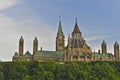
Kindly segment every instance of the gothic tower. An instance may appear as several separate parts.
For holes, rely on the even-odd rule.
[[[116,60],[119,60],[120,59],[119,55],[120,57],[119,52],[119,43],[116,41],[114,45],[114,53]]]
[[[24,46],[24,40],[22,36],[21,37],[19,41],[19,56],[23,56]]]
[[[56,44],[56,51],[63,51],[64,49],[64,34],[63,34],[61,21],[59,21],[58,32],[57,31]]]
[[[38,40],[36,36],[33,42],[33,54],[35,54],[38,50]]]
[[[102,44],[101,45],[102,53],[105,54],[107,53],[107,46],[105,41],[103,40]]]
[[[82,34],[79,29],[77,22],[77,19],[75,25],[73,32],[72,33],[72,48],[83,48],[84,44],[84,40],[82,36]]]

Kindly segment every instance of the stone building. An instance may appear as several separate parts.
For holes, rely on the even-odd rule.
[[[48,51],[42,50],[42,47],[41,50],[38,50],[38,40],[36,36],[34,40],[33,41],[33,53],[31,53],[28,51],[27,50],[24,54],[24,41],[23,37],[20,38],[19,43],[19,49],[17,53],[16,51],[12,59],[14,61],[46,61],[50,60],[59,61],[88,61],[86,62],[93,61],[107,61],[120,60],[119,45],[117,41],[115,42],[114,47],[114,53],[115,55],[111,54],[113,53],[108,53],[107,50],[107,45],[105,41],[103,40],[102,44],[101,45],[101,52],[99,49],[98,52],[92,52],[92,50],[88,44],[87,44],[85,39],[83,38],[82,33],[79,28],[77,21],[77,19],[75,23],[74,29],[71,35],[69,33],[68,39],[68,43],[66,47],[65,44],[65,37],[64,33],[62,29],[62,25],[61,21],[59,21],[58,30],[56,38],[56,51]]]

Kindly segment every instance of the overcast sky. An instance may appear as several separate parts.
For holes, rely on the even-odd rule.
[[[120,42],[120,0],[0,0],[0,37],[1,35],[0,42],[0,60],[5,61],[12,60],[12,57],[17,50],[18,53],[18,43],[21,36],[23,36],[23,37],[25,41],[25,47],[24,52],[28,51],[29,50],[32,54],[33,46],[33,41],[36,35],[38,37],[39,43],[39,50],[41,46],[42,48],[43,46],[43,50],[55,50],[55,39],[58,27],[59,16],[61,16],[63,30],[65,35],[66,40],[67,42],[67,37],[69,33],[71,34],[73,30],[75,23],[75,19],[77,16],[78,20],[78,24],[84,38],[92,49],[92,51],[100,49],[102,41],[105,40],[107,44],[108,50],[108,52],[112,52],[113,54],[113,46],[115,41],[116,41]]]

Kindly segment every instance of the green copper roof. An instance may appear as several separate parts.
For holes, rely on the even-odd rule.
[[[51,57],[59,57],[64,54],[62,53],[64,52],[56,51],[39,51],[35,53],[34,56],[38,56]]]
[[[107,58],[112,57],[114,56],[110,53],[105,54],[103,53],[99,53],[101,54],[97,53],[95,54],[96,58]]]
[[[24,57],[32,57],[31,53],[28,51],[24,54]]]
[[[60,20],[59,22],[58,31],[58,33],[63,33],[62,29],[62,25]]]

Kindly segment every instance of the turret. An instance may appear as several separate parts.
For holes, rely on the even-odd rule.
[[[24,40],[22,36],[21,37],[19,41],[19,56],[23,56],[24,48]]]
[[[33,42],[33,54],[35,54],[38,50],[38,40],[36,36]]]
[[[106,54],[107,52],[107,46],[105,41],[103,40],[102,44],[101,45],[101,49],[103,54]]]
[[[56,44],[56,51],[63,51],[64,49],[64,34],[63,33],[61,21],[59,21],[58,32],[57,31]]]
[[[114,53],[116,60],[119,60],[120,59],[119,48],[119,43],[116,41],[114,45]]]

